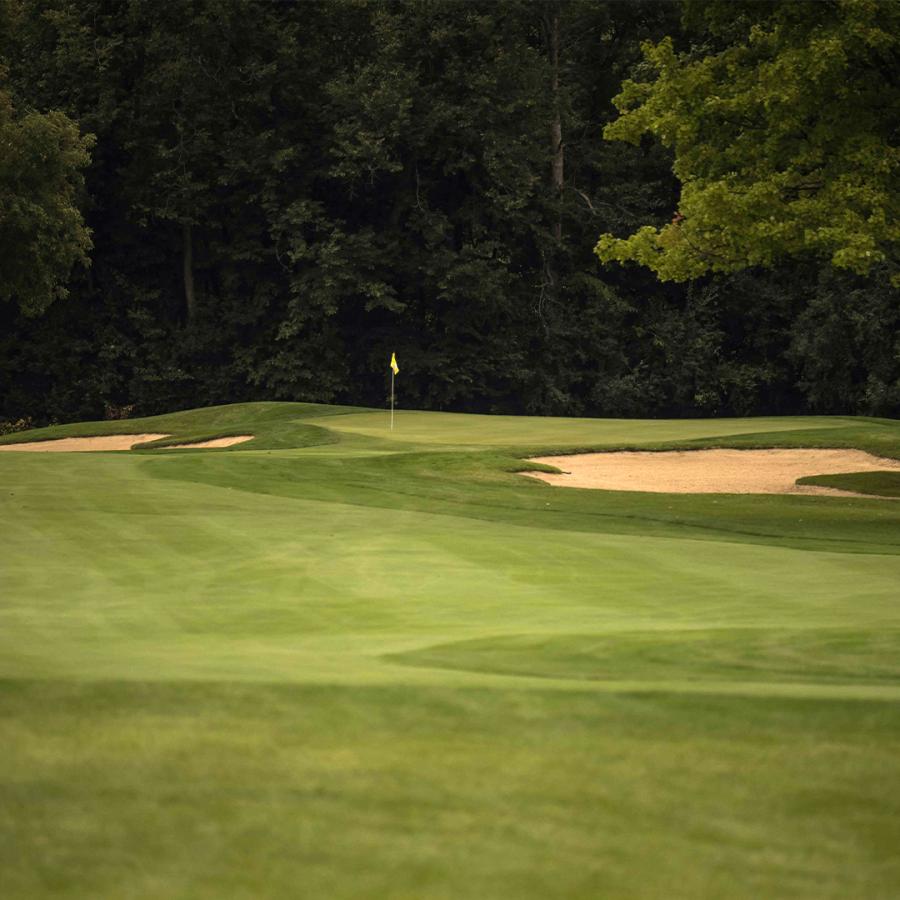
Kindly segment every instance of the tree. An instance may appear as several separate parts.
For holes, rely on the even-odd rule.
[[[685,281],[710,272],[731,272],[799,257],[824,258],[834,266],[862,275],[886,266],[896,284],[900,278],[900,87],[897,64],[900,47],[900,4],[863,0],[831,0],[822,3],[705,1],[686,4],[686,24],[703,26],[702,42],[686,53],[678,53],[671,39],[644,46],[646,65],[656,74],[648,81],[627,80],[615,102],[622,115],[604,130],[605,138],[639,143],[647,133],[674,151],[674,171],[681,183],[681,198],[670,222],[660,227],[646,225],[624,239],[603,233],[595,251],[604,262],[631,260],[650,267],[663,280]]]
[[[0,301],[14,301],[26,314],[40,314],[56,299],[67,296],[66,282],[74,263],[88,264],[88,252],[91,248],[90,234],[75,203],[77,194],[83,183],[82,170],[88,165],[92,137],[81,134],[77,125],[58,110],[42,114],[33,111],[17,114],[10,94],[0,87]]]
[[[142,0],[0,0],[0,62],[9,66],[8,88],[19,109],[59,110],[97,138],[85,176],[84,213],[93,244],[90,269],[74,268],[68,281],[69,299],[32,318],[0,297],[0,415],[92,419],[109,407],[134,405],[142,414],[238,400],[294,399],[376,405],[384,400],[390,350],[405,360],[402,405],[463,411],[628,416],[823,411],[892,414],[898,401],[895,295],[886,283],[845,273],[828,279],[819,260],[715,276],[690,285],[660,283],[649,268],[603,268],[592,250],[598,233],[630,234],[643,225],[666,226],[679,202],[670,151],[660,142],[597,141],[625,77],[640,79],[643,42],[669,36],[681,47],[681,7],[666,0],[618,3],[601,0],[475,0],[462,6],[428,0],[287,2],[211,0],[153,5]],[[704,54],[721,53],[745,39],[757,6],[702,4]]]

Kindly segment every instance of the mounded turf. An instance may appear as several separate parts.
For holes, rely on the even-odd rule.
[[[754,419],[681,422],[539,419],[400,412],[392,435],[383,412],[272,402],[239,405],[115,423],[89,423],[8,436],[0,441],[137,431],[169,432],[168,443],[252,432],[256,440],[226,450],[72,454],[0,454],[0,747],[0,869],[4,898],[293,898],[896,897],[900,886],[900,503],[866,498],[635,494],[553,488],[514,474],[526,454],[615,447],[740,446],[850,446],[900,457],[900,422],[850,418]]]
[[[799,483],[831,487],[863,494],[869,494],[878,496],[900,498],[900,473],[892,471],[866,472],[811,476],[799,479]]]

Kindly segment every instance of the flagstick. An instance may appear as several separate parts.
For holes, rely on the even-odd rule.
[[[390,430],[393,431],[394,429],[394,384],[395,374],[392,369],[391,382],[391,409]]]

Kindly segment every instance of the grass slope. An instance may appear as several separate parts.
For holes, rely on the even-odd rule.
[[[892,471],[836,474],[804,477],[797,481],[801,484],[810,484],[836,488],[863,494],[868,494],[885,497],[900,497],[900,473]]]
[[[850,446],[900,456],[900,425],[887,419],[818,418],[656,422],[513,418],[401,412],[392,434],[382,413],[300,404],[244,404],[123,422],[70,425],[0,440],[139,431],[169,432],[175,441],[254,432],[255,441],[226,450],[75,454],[0,454],[0,742],[0,861],[4,897],[330,898],[893,897],[900,891],[900,602],[900,508],[896,503],[858,498],[653,495],[555,489],[514,475],[526,453],[620,446]]]

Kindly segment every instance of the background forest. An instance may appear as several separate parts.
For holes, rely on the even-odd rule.
[[[32,418],[34,424],[154,413],[240,400],[307,400],[378,406],[385,402],[391,351],[400,362],[398,405],[425,409],[538,414],[645,417],[807,413],[899,414],[900,410],[900,310],[886,270],[854,275],[812,252],[772,266],[667,283],[634,262],[602,264],[593,252],[600,234],[628,235],[644,225],[663,226],[678,215],[679,188],[670,151],[648,137],[635,144],[603,140],[624,81],[648,76],[640,44],[670,36],[681,52],[706,51],[752,25],[735,5],[730,37],[670,2],[424,2],[250,2],[246,0],[0,0],[0,123],[42,123],[83,177],[67,182],[87,227],[64,247],[66,280],[53,303],[27,304],[8,284],[27,284],[37,270],[9,241],[0,254],[7,290],[0,290],[0,419]],[[23,181],[7,145],[7,169],[0,158],[0,191]],[[47,157],[37,148],[32,178],[47,179]],[[755,4],[757,17],[778,4]],[[61,236],[48,225],[47,247]]]

